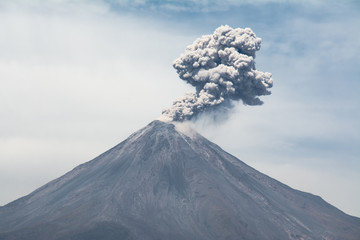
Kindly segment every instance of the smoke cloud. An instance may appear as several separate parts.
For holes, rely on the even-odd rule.
[[[173,66],[179,75],[179,77],[196,88],[196,92],[187,93],[182,97],[174,101],[172,107],[167,109],[163,110],[162,117],[170,121],[180,121],[189,120],[201,112],[215,110],[222,108],[230,108],[232,101],[241,101],[247,105],[260,105],[264,103],[257,96],[268,95],[272,93],[267,89],[272,87],[273,83],[270,73],[256,70],[255,65],[255,54],[260,48],[261,38],[257,38],[254,32],[249,28],[244,29],[240,28],[233,29],[226,25],[216,29],[212,35],[205,35],[197,39],[193,44],[188,46],[185,51],[179,58],[174,61]]]

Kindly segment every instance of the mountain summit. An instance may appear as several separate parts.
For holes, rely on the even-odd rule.
[[[315,195],[295,190],[257,171],[226,152],[194,131],[185,131],[170,123],[155,121],[144,128],[131,135],[128,139],[94,159],[75,168],[63,176],[48,183],[30,194],[0,208],[0,240],[7,240],[96,240],[142,239],[147,240],[213,240],[225,239],[232,240],[304,239],[318,240],[340,240],[360,239],[360,219],[347,215]]]

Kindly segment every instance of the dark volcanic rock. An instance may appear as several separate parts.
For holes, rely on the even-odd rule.
[[[360,219],[345,214],[317,196],[295,190],[253,169],[196,133],[185,134],[177,130],[173,124],[155,121],[132,135],[126,140],[93,160],[79,166],[63,176],[47,184],[28,195],[0,208],[0,239],[7,240],[32,239],[41,240],[144,239],[161,240],[175,239],[198,240],[220,239],[239,240],[295,239],[328,240],[358,240],[360,235]]]

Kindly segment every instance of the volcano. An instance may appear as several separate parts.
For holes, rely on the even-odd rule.
[[[295,190],[257,171],[223,150],[194,131],[184,131],[176,125],[159,121],[154,121],[119,144],[96,158],[77,167],[61,177],[50,182],[31,193],[0,208],[0,240],[7,240],[96,240],[134,239],[145,240],[210,240],[214,239],[241,240],[299,239],[340,240],[360,239],[360,219],[346,214],[326,202],[318,196]]]

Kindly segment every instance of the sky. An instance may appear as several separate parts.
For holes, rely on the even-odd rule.
[[[325,200],[348,214],[360,217],[360,97],[358,93],[360,89],[360,5],[358,1],[283,1],[187,0],[137,0],[133,1],[119,0],[50,0],[46,1],[4,0],[0,4],[0,206],[29,193],[82,163],[92,159],[125,139],[132,133],[159,117],[163,109],[170,107],[173,100],[194,89],[179,78],[171,64],[198,37],[211,33],[222,24],[236,28],[250,27],[263,41],[255,59],[257,70],[272,73],[274,84],[271,95],[261,97],[265,104],[259,106],[249,106],[238,103],[226,119],[202,116],[194,124],[197,131],[252,167],[294,188],[321,196]]]

